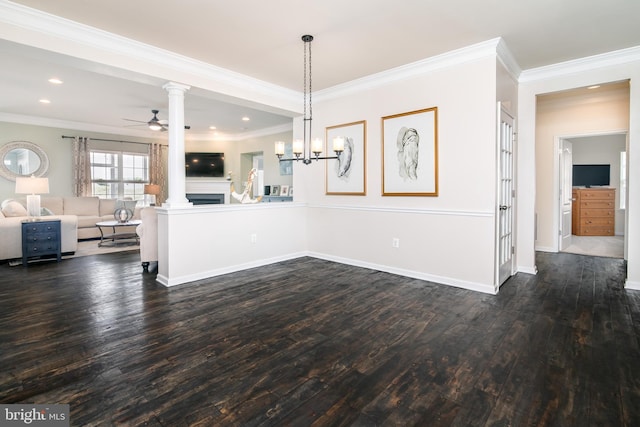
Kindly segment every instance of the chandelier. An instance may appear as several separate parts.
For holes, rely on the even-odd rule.
[[[311,141],[312,133],[312,89],[311,66],[311,43],[314,37],[310,35],[303,35],[302,40],[304,43],[304,99],[303,122],[303,139],[297,139],[293,141],[292,148],[293,158],[283,158],[285,151],[285,142],[279,140],[275,144],[275,153],[280,161],[302,161],[306,166],[314,160],[338,159],[340,155],[344,150],[344,138],[338,137],[333,140],[333,150],[336,155],[332,157],[319,157],[323,150],[323,142],[320,138],[316,138]]]

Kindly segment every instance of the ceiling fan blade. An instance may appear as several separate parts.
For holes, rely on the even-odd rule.
[[[162,130],[168,130],[169,126],[169,124],[167,123],[161,123],[166,121],[160,120],[159,123],[162,127]],[[187,130],[191,129],[191,126],[185,124],[184,129]]]
[[[169,126],[168,120],[164,119],[158,119],[157,116],[160,110],[151,110],[153,117],[148,121],[142,121],[130,119],[123,118],[123,120],[137,123],[141,123],[138,125],[128,125],[124,127],[137,126],[141,126],[145,125],[151,127],[152,126],[156,127],[159,126],[159,129],[152,129],[150,130],[163,131],[167,131]],[[191,127],[185,124],[184,129],[188,131]]]

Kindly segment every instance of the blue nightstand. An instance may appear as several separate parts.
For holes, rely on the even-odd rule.
[[[53,220],[28,220],[22,221],[22,261],[23,265],[27,265],[28,258],[33,257],[40,257],[48,255],[55,255],[59,263],[61,260],[61,221],[57,219]]]

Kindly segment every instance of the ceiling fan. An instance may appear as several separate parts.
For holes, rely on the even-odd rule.
[[[140,123],[148,126],[150,130],[157,131],[166,131],[168,128],[168,120],[161,120],[156,117],[160,110],[151,110],[153,117],[148,121],[142,121],[130,119],[123,119],[123,120]],[[184,128],[188,130],[191,127],[185,125]],[[134,126],[141,126],[139,125],[131,125]]]

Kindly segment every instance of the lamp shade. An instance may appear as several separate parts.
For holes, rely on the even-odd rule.
[[[144,194],[152,195],[156,195],[156,196],[160,194],[160,186],[156,184],[147,184],[145,185],[144,186]]]
[[[16,183],[15,192],[18,194],[49,194],[49,183],[48,178],[39,178],[32,176],[30,177],[16,177]]]

